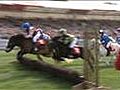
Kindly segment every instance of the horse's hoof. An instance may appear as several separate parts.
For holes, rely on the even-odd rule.
[[[23,59],[21,58],[23,57],[18,57],[17,55],[16,59],[19,60]]]
[[[64,58],[65,62],[69,64],[73,62],[73,61],[74,60],[70,59],[65,58],[65,60]]]

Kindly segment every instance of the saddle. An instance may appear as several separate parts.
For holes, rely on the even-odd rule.
[[[48,41],[43,39],[39,39],[35,44],[38,49],[40,50],[45,49],[48,44]]]
[[[71,45],[72,40],[67,39],[69,38],[61,39],[61,37],[58,41],[64,46],[70,49],[70,51],[66,53],[69,55],[71,55],[76,56],[77,54],[77,56],[80,55],[81,51],[80,50],[80,46],[76,44],[75,47],[71,48],[69,48],[70,43]]]
[[[71,51],[73,55],[80,55],[81,52],[79,47],[75,47],[71,49],[73,50]]]

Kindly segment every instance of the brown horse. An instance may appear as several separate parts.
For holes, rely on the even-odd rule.
[[[25,38],[24,35],[20,34],[16,35],[15,35],[10,38],[5,51],[8,52],[9,52],[16,46],[17,46],[21,49],[20,50],[17,55],[18,60],[20,58],[25,54],[29,53],[33,54],[37,54],[38,58],[42,60],[42,58],[38,55],[49,56],[50,55],[52,51],[52,46],[51,48],[50,44],[46,45],[44,48],[44,50],[42,49],[38,51],[36,51],[34,50],[35,46],[32,42],[32,38]]]

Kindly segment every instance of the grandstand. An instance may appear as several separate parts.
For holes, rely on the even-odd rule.
[[[93,29],[93,28],[97,26],[94,24],[98,23],[99,24],[99,28],[105,28],[110,29],[113,33],[115,28],[120,27],[119,25],[120,21],[120,11],[110,8],[112,10],[108,10],[96,9],[92,9],[84,8],[86,9],[80,8],[82,9],[74,8],[70,8],[52,7],[54,6],[48,7],[44,5],[40,5],[36,3],[24,3],[21,2],[17,3],[1,3],[0,6],[0,23],[0,36],[5,38],[8,37],[8,39],[11,35],[19,33],[23,33],[20,29],[20,24],[24,21],[29,21],[35,25],[35,26],[39,24],[43,27],[42,28],[46,30],[47,31],[51,30],[52,31],[51,33],[53,37],[54,35],[56,30],[62,27],[65,28],[67,28],[70,33],[77,34],[81,34],[82,36],[82,31],[84,30],[83,26],[85,22],[87,25],[86,29],[89,28]]]
[[[40,18],[38,17],[43,18],[48,18],[65,19],[84,20],[120,20],[120,11],[115,10],[113,9],[112,11],[112,6],[111,8],[110,6],[111,10],[93,9],[95,8],[91,9],[88,9],[84,8],[86,9],[80,8],[82,9],[69,8],[65,8],[67,9],[59,7],[54,8],[52,5],[52,7],[48,7],[34,3],[31,4],[31,3],[26,4],[22,3],[9,4],[7,3],[1,3],[0,6],[0,14],[1,12],[0,17],[3,18],[1,17],[6,17],[11,16],[9,17],[25,18],[37,18],[35,17]],[[74,3],[73,6],[74,8]]]

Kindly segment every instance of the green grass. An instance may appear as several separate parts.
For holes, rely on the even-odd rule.
[[[112,90],[120,90],[120,71],[118,71],[113,68],[105,68],[101,70],[100,73],[100,81],[102,85],[110,87]]]
[[[27,69],[21,65],[20,65],[16,59],[16,55],[17,51],[13,51],[9,53],[3,52],[5,51],[0,51],[0,90],[71,90],[72,84],[67,81],[64,80],[58,77],[53,77],[55,76],[50,75],[46,72],[41,72],[35,71],[28,69]],[[112,90],[120,90],[120,72],[111,67],[112,68],[108,67],[110,68],[101,68],[100,73],[100,81],[101,85],[103,85],[112,88]],[[69,64],[62,62],[59,66],[67,68],[70,68],[77,71],[81,73],[82,71],[82,66],[81,68],[82,63],[78,60],[74,60],[76,61],[71,64]],[[52,64],[54,64],[54,61],[52,59],[43,57],[48,60],[45,61],[48,62]],[[27,57],[36,59],[36,56],[34,55],[27,55]]]

